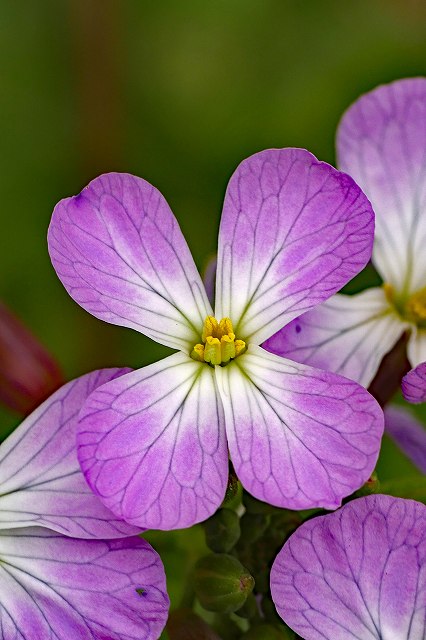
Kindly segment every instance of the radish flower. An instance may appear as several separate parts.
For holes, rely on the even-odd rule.
[[[337,132],[338,165],[355,179],[371,201],[376,215],[376,232],[372,259],[384,282],[383,286],[371,288],[354,296],[337,295],[307,314],[295,320],[267,341],[264,347],[274,353],[316,366],[323,367],[349,377],[368,387],[374,376],[384,355],[392,348],[404,331],[411,331],[406,352],[411,366],[415,367],[426,360],[426,254],[424,249],[426,240],[426,78],[402,79],[377,88],[358,99],[344,115]],[[426,386],[423,382],[425,396]]]
[[[32,640],[36,638],[96,640],[156,640],[165,626],[169,606],[163,566],[158,555],[147,542],[136,536],[137,529],[114,516],[89,489],[78,464],[76,449],[76,432],[78,412],[87,395],[99,385],[122,375],[125,371],[114,369],[94,372],[64,385],[35,410],[0,446],[0,625],[2,640]]]
[[[333,295],[366,264],[371,253],[374,220],[370,203],[351,178],[299,148],[259,152],[241,163],[231,179],[226,194],[219,234],[215,313],[213,311],[185,240],[166,201],[154,187],[142,179],[125,174],[107,174],[96,179],[77,196],[62,200],[55,209],[49,231],[49,249],[54,268],[68,292],[82,307],[100,319],[137,330],[178,352],[156,363],[106,383],[91,393],[81,412],[78,439],[78,458],[90,488],[116,516],[135,526],[165,529],[186,527],[209,517],[223,501],[228,476],[228,449],[237,474],[245,488],[256,497],[275,505],[296,509],[318,506],[333,508],[368,479],[377,459],[384,420],[376,401],[359,385],[335,374],[314,369],[266,352],[259,345],[297,316]]]
[[[424,640],[426,631],[426,506],[414,501],[383,495],[371,495],[350,502],[334,513],[312,519],[301,525],[285,544],[274,562],[271,572],[271,591],[278,613],[289,626],[305,640],[323,640],[327,638],[339,640]]]

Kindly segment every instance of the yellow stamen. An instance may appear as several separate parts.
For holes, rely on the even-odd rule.
[[[202,341],[205,342],[208,336],[219,337],[217,334],[218,326],[217,319],[212,316],[207,316],[205,320],[202,335]]]
[[[196,344],[193,349],[191,356],[194,360],[198,360],[202,362],[204,362],[204,351],[205,349],[203,344]]]
[[[220,331],[222,335],[220,337],[227,335],[234,335],[233,332],[233,328],[232,321],[227,317],[220,319],[219,327],[219,331]]]
[[[211,336],[207,336],[204,351],[204,360],[214,365],[218,365],[221,364],[221,344],[219,339]]]
[[[244,341],[240,340],[236,340],[235,343],[235,357],[236,357],[242,353],[243,353],[246,347],[246,345]]]
[[[244,341],[240,340],[235,340],[235,335],[233,331],[232,321],[226,317],[221,319],[219,323],[213,316],[207,316],[204,322],[202,334],[202,342],[205,344],[196,344],[191,353],[191,357],[196,360],[207,362],[213,365],[224,365],[245,351],[246,346]]]
[[[221,341],[221,359],[223,364],[227,363],[231,359],[235,357],[235,333],[230,333],[227,335],[222,336]]]

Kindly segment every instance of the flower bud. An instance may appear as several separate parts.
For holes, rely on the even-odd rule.
[[[234,547],[240,536],[240,525],[238,515],[233,511],[227,508],[223,508],[218,510],[215,514],[204,523],[204,527],[207,546],[213,551],[217,553],[224,553],[228,552]]]
[[[235,611],[243,605],[254,586],[254,579],[250,574],[235,557],[224,554],[212,554],[199,560],[195,566],[194,575],[194,584],[195,592],[202,606],[207,610],[225,613],[230,613]]]

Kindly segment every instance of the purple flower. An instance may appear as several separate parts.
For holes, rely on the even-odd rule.
[[[115,369],[90,373],[63,386],[34,411],[7,439],[0,447],[0,611],[1,637],[5,640],[33,640],[37,638],[96,640],[156,640],[166,622],[169,602],[166,590],[164,570],[158,554],[143,540],[134,535],[138,530],[115,517],[90,491],[79,468],[76,451],[76,432],[78,412],[87,395],[98,386],[128,371]]]
[[[271,573],[272,596],[279,614],[288,625],[306,640],[424,640],[426,628],[426,506],[414,501],[383,495],[371,495],[350,502],[334,513],[307,521],[290,537],[276,558]]]
[[[260,499],[276,505],[296,509],[318,506],[334,508],[369,477],[377,458],[384,419],[375,401],[358,385],[337,375],[290,362],[263,350],[259,345],[293,318],[332,295],[364,266],[370,255],[374,218],[367,199],[352,179],[300,149],[266,150],[245,160],[232,176],[225,199],[219,235],[215,317],[186,243],[173,214],[161,194],[146,181],[126,174],[108,174],[95,179],[80,195],[63,200],[56,206],[49,231],[49,250],[56,271],[71,296],[90,313],[106,321],[135,329],[178,352],[159,362],[106,383],[91,394],[82,411],[78,437],[79,460],[89,485],[109,509],[132,525],[163,529],[186,527],[209,517],[223,501],[228,476],[228,446],[236,472],[247,490]]]
[[[374,263],[384,282],[383,287],[375,287],[353,296],[337,295],[307,314],[295,320],[268,341],[264,346],[273,353],[341,373],[368,387],[376,372],[384,355],[390,350],[404,331],[409,329],[411,333],[408,343],[408,359],[413,367],[426,360],[426,194],[426,78],[401,80],[378,88],[357,100],[344,115],[337,132],[337,146],[339,166],[354,178],[370,199],[376,214],[376,233],[373,254]]]

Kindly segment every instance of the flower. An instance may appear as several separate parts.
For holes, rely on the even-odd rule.
[[[289,626],[306,640],[329,638],[340,640],[350,640],[357,638],[364,640],[423,640],[426,629],[426,506],[414,501],[383,495],[371,495],[350,502],[334,513],[312,519],[301,525],[285,544],[275,560],[271,572],[271,591],[278,613]]]
[[[160,558],[148,543],[135,535],[138,530],[113,516],[89,489],[79,467],[76,451],[76,429],[78,412],[84,399],[98,386],[125,372],[115,369],[94,372],[64,385],[35,410],[0,446],[0,619],[3,640],[46,638],[61,640],[76,638],[84,640],[120,640],[125,637],[134,640],[156,640],[167,620],[168,604],[164,571]]]
[[[368,201],[353,180],[301,149],[266,150],[247,159],[238,167],[228,186],[220,225],[215,315],[179,226],[163,196],[145,180],[126,174],[107,174],[94,180],[80,195],[62,200],[55,208],[48,234],[50,256],[58,275],[68,292],[81,306],[100,319],[135,329],[178,352],[162,360],[107,383],[91,394],[81,411],[77,454],[86,479],[94,492],[118,517],[138,526],[161,529],[184,528],[209,517],[223,501],[228,473],[228,446],[235,469],[244,487],[257,498],[279,506],[300,509],[321,505],[332,509],[369,477],[377,458],[384,420],[375,400],[358,385],[336,375],[297,364],[266,352],[259,345],[295,316],[328,298],[364,266],[370,255],[374,217]]]
[[[343,116],[337,132],[338,165],[355,179],[369,198],[376,214],[376,233],[373,254],[373,261],[384,282],[383,286],[371,288],[354,296],[337,295],[307,314],[296,319],[268,341],[264,347],[276,354],[340,373],[368,387],[374,376],[384,355],[390,350],[407,328],[411,333],[407,345],[408,358],[412,367],[426,360],[426,255],[424,249],[426,234],[426,78],[402,79],[379,87],[357,100]]]

